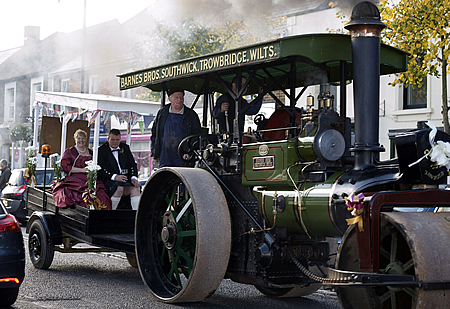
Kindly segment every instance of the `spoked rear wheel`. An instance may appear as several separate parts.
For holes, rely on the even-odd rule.
[[[380,273],[410,275],[415,276],[417,281],[423,281],[448,280],[450,276],[450,269],[442,265],[447,265],[450,258],[449,250],[440,244],[449,242],[450,226],[445,217],[434,213],[383,213],[382,218],[380,241]],[[418,288],[382,286],[377,288],[343,287],[337,288],[339,302],[342,308],[387,308],[391,309],[408,308],[430,308],[439,307],[444,303],[448,303],[448,297],[446,297],[445,290],[427,291]],[[351,227],[344,235],[338,257],[337,268],[341,270],[359,271],[359,262],[355,228]]]
[[[341,287],[337,288],[338,297],[341,307],[346,308],[410,308],[414,298],[415,292],[413,288],[405,288],[404,292],[401,288],[393,288],[387,287],[367,288],[353,287]],[[412,261],[412,257],[405,240],[392,224],[384,222],[381,227],[380,250],[380,273],[392,261],[397,272],[410,275],[414,275],[414,267],[410,268]],[[353,225],[344,236],[341,246],[340,254],[337,263],[337,268],[341,270],[348,270],[359,271],[359,262],[357,240],[356,230]]]
[[[153,175],[147,184],[141,198],[136,220],[136,253],[139,269],[144,282],[158,300],[169,303],[203,301],[215,291],[224,277],[228,262],[231,245],[231,230],[230,217],[226,200],[220,186],[211,174],[201,169],[183,168],[162,168]]]

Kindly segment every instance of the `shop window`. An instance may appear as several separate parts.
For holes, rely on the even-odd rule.
[[[64,79],[66,80],[62,80],[61,83],[61,92],[68,93],[69,91],[69,79]]]
[[[14,122],[15,102],[15,88],[7,88],[6,91],[6,105],[5,103],[6,111],[5,113],[6,117],[6,121],[12,122],[13,120]]]
[[[89,93],[92,94],[97,94],[98,92],[98,76],[96,75],[91,75],[89,81]]]
[[[422,87],[413,87],[409,85],[405,87],[404,86],[403,97],[403,108],[406,109],[427,108],[427,80],[426,76],[423,80],[423,84]]]

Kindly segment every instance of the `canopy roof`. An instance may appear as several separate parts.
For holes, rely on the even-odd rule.
[[[117,97],[107,95],[95,94],[66,93],[58,92],[47,92],[41,91],[36,93],[35,100],[44,103],[54,104],[84,109],[84,110],[95,111],[132,112],[140,114],[152,114],[155,116],[160,107],[160,103],[140,100]]]
[[[160,91],[164,88],[168,89],[175,86],[179,86],[195,94],[204,93],[202,87],[207,75],[209,80],[209,92],[226,92],[223,86],[215,76],[217,72],[225,82],[230,82],[236,74],[236,68],[240,66],[244,70],[257,70],[256,76],[262,80],[280,77],[290,71],[293,57],[296,61],[296,87],[325,83],[334,83],[340,81],[340,65],[343,60],[348,64],[347,80],[353,79],[352,63],[351,39],[349,35],[335,34],[309,34],[304,35],[282,38],[276,40],[235,49],[183,60],[155,67],[119,75],[121,90],[142,86],[146,87],[154,91]],[[408,53],[381,43],[380,64],[380,71],[381,75],[391,74],[405,71],[407,67]],[[258,88],[257,84],[250,84],[249,93],[255,93]],[[287,82],[278,87],[288,89]]]

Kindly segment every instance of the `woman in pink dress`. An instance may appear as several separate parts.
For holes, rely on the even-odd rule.
[[[62,168],[66,175],[66,177],[55,186],[53,190],[53,195],[56,206],[61,208],[70,206],[76,204],[90,209],[90,206],[84,202],[82,195],[87,188],[87,176],[86,161],[92,160],[92,150],[87,147],[87,133],[79,128],[74,134],[75,146],[67,149],[62,156],[61,163]],[[96,185],[96,195],[109,211],[111,208],[111,201],[106,191],[106,189],[102,181],[97,180]]]

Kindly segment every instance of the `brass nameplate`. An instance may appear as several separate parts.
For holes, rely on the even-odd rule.
[[[253,157],[253,170],[265,170],[274,169],[275,156],[271,155],[272,156],[265,156],[257,157]]]

